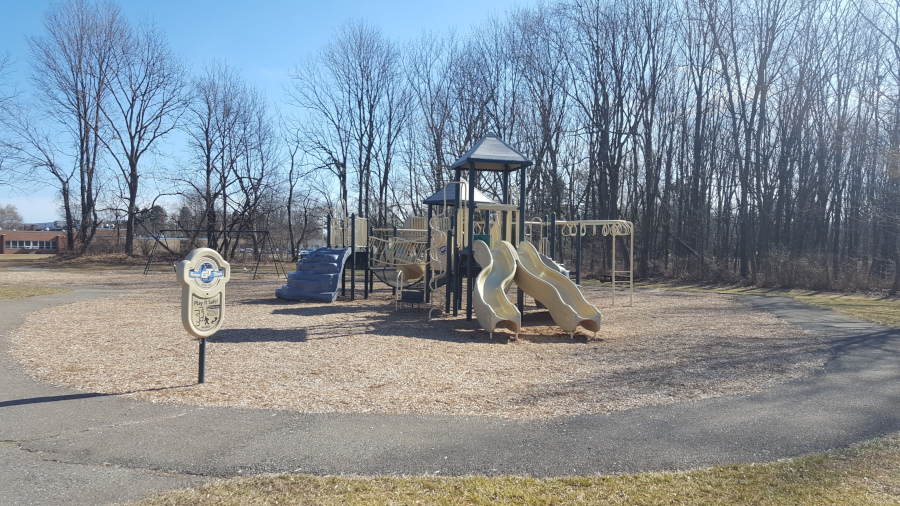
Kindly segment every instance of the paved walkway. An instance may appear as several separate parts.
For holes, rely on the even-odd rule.
[[[100,290],[83,290],[76,293],[0,302],[0,498],[12,504],[100,504],[138,499],[161,491],[201,484],[213,477],[280,471],[325,474],[514,474],[550,476],[680,469],[734,462],[760,462],[826,450],[900,431],[900,332],[779,297],[748,297],[753,304],[812,331],[833,337],[833,357],[821,373],[758,393],[638,409],[605,415],[572,417],[542,422],[522,422],[478,417],[312,414],[267,410],[199,407],[148,403],[54,387],[29,380],[9,353],[5,334],[20,325],[29,311],[101,295]]]

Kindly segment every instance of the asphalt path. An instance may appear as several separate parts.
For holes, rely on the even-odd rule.
[[[763,462],[837,448],[900,431],[900,331],[866,323],[832,311],[811,307],[789,298],[745,296],[756,307],[830,339],[832,355],[822,372],[757,393],[635,409],[602,415],[573,416],[546,421],[515,421],[484,417],[334,414],[310,414],[273,410],[202,407],[151,403],[51,386],[30,379],[9,352],[7,333],[21,325],[29,312],[110,293],[86,289],[71,293],[0,302],[0,496],[5,504],[108,504],[139,499],[163,491],[199,485],[215,478],[270,472],[376,475],[393,474],[566,476],[684,469],[738,462]]]

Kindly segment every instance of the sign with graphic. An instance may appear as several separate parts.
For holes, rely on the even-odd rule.
[[[194,250],[181,262],[176,267],[176,278],[182,286],[182,321],[185,328],[190,334],[201,339],[211,336],[221,327],[224,315],[224,288],[230,277],[230,266],[217,251],[207,248],[199,248]]]

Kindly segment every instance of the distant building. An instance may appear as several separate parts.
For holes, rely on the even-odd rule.
[[[0,254],[57,254],[66,248],[67,242],[65,230],[46,230],[45,224],[37,224],[35,225],[26,225],[20,230],[8,231],[0,229]],[[95,233],[94,240],[106,239],[115,239],[120,235],[124,236],[124,231],[113,229],[98,229]]]
[[[0,254],[57,254],[61,248],[65,248],[66,244],[66,235],[58,231],[48,231],[25,230],[21,231],[0,231]]]

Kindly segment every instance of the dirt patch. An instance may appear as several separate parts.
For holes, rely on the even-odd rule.
[[[527,304],[519,339],[500,329],[491,340],[474,319],[440,317],[428,322],[427,309],[394,309],[389,290],[380,288],[367,300],[340,300],[334,304],[282,301],[273,296],[281,281],[235,279],[227,286],[225,327],[208,341],[206,384],[196,385],[197,341],[189,337],[180,325],[180,292],[172,274],[142,275],[135,273],[4,272],[0,284],[30,283],[118,288],[122,294],[39,311],[11,336],[14,353],[30,373],[40,380],[93,392],[114,393],[159,402],[284,409],[309,412],[482,415],[529,419],[611,411],[754,391],[809,374],[825,365],[828,343],[764,312],[753,310],[736,296],[649,290],[636,291],[634,306],[610,305],[610,288],[584,288],[585,297],[603,311],[603,323],[597,336],[580,329],[574,340],[552,322],[547,312]]]

